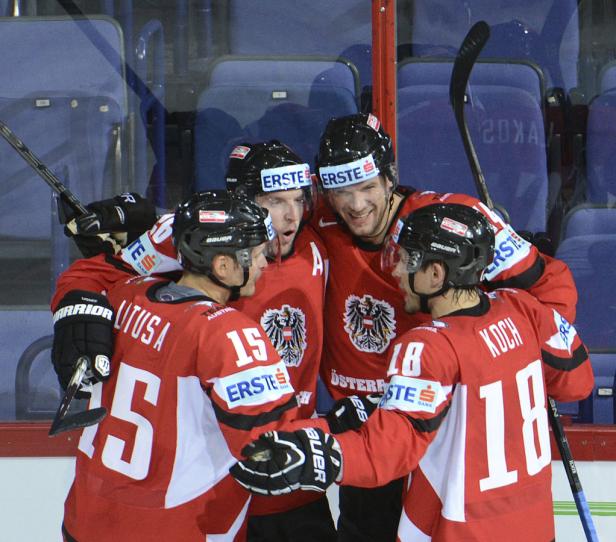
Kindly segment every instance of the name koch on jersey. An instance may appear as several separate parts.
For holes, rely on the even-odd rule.
[[[286,367],[282,361],[272,365],[255,367],[224,377],[214,379],[214,390],[227,404],[230,409],[239,407],[260,405],[275,401],[287,394],[294,392]]]
[[[361,297],[352,294],[345,300],[344,328],[354,346],[360,351],[374,353],[381,353],[385,351],[396,334],[396,326],[395,311],[391,305],[385,301],[377,299],[367,294]]]
[[[279,309],[266,309],[260,320],[260,323],[281,358],[288,367],[298,367],[301,363],[307,346],[306,335],[306,318],[304,313],[301,309],[285,304]]]

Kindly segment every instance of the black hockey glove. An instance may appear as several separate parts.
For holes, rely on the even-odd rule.
[[[382,396],[376,394],[372,394],[367,396],[354,396],[346,397],[337,401],[325,416],[330,430],[332,434],[337,434],[349,430],[355,430],[359,429],[377,407]]]
[[[317,428],[307,428],[292,432],[283,432],[273,431],[265,433],[242,450],[242,455],[246,458],[230,468],[231,475],[244,487],[252,493],[264,495],[280,495],[299,489],[325,492],[330,485],[335,482],[341,470],[342,458],[339,446],[334,437]]]
[[[52,350],[52,360],[62,388],[66,389],[79,356],[87,356],[90,360],[88,372],[81,389],[75,397],[82,398],[89,397],[92,383],[108,379],[110,372],[110,363],[113,347],[113,334],[114,312],[106,297],[98,293],[81,290],[72,290],[63,297],[53,315],[54,327],[54,334]]]
[[[157,219],[155,206],[148,200],[135,193],[124,193],[110,199],[93,202],[88,205],[89,214],[76,218],[71,214],[65,212],[66,220],[65,234],[73,239],[84,256],[89,257],[102,253],[116,254],[124,246],[152,227]]]

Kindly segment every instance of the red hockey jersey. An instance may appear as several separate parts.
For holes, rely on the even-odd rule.
[[[546,395],[561,401],[581,400],[591,392],[593,385],[592,368],[585,348],[573,327],[556,311],[543,305],[524,291],[503,289],[483,296],[479,306],[457,312],[409,331],[394,341],[389,353],[389,382],[380,407],[359,431],[338,435],[344,458],[342,483],[357,486],[377,486],[413,471],[397,536],[401,542],[450,541],[463,540],[517,542],[522,540],[548,542],[554,538],[551,486],[551,456]]]
[[[339,224],[333,214],[323,206],[313,219],[318,232],[325,243],[330,258],[330,274],[326,296],[324,319],[325,336],[321,375],[330,392],[335,399],[354,394],[383,393],[386,377],[386,351],[396,337],[407,330],[427,320],[427,314],[409,314],[404,311],[404,301],[396,280],[381,270],[380,257],[381,246],[368,244],[352,237],[343,224]],[[540,254],[535,247],[517,235],[513,229],[475,198],[460,194],[438,194],[431,192],[403,192],[405,198],[399,207],[391,227],[392,232],[398,219],[423,206],[435,203],[459,203],[471,206],[484,213],[495,229],[496,245],[494,261],[484,275],[491,287],[519,287],[527,290],[542,302],[554,307],[572,322],[574,318],[577,295],[572,276],[564,263]]]
[[[316,402],[316,388],[323,343],[323,307],[328,265],[327,255],[322,241],[310,226],[304,226],[296,238],[293,253],[281,262],[270,264],[257,282],[255,294],[249,298],[242,298],[229,304],[256,321],[261,325],[287,367],[299,404],[298,418],[307,419],[314,415]],[[77,288],[96,291],[106,291],[116,282],[135,272],[142,274],[161,273],[181,270],[171,236],[173,215],[162,216],[153,228],[122,251],[121,258],[113,258],[103,255],[76,263],[61,277],[54,300],[55,304],[68,290]],[[314,492],[296,492],[278,497],[254,497],[251,506],[251,514],[266,514],[291,509],[321,497]]]
[[[108,416],[98,425],[84,429],[79,444],[75,479],[65,505],[65,528],[77,540],[101,541],[134,540],[204,540],[204,533],[216,533],[225,541],[237,540],[247,512],[249,495],[228,476],[228,469],[235,461],[246,442],[282,421],[295,417],[296,399],[286,367],[258,324],[233,308],[220,305],[202,295],[173,299],[155,295],[166,287],[168,281],[140,276],[114,286],[107,294],[116,311],[113,371],[109,381],[95,386],[90,403],[91,408],[102,405],[108,409]]]

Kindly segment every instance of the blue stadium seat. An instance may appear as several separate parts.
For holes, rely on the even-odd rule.
[[[123,111],[111,97],[83,95],[76,91],[60,95],[49,91],[38,94],[30,91],[30,98],[0,99],[0,117],[27,145],[84,203],[100,199],[114,192],[114,162],[113,157],[123,122]],[[45,183],[3,138],[0,142],[0,160],[2,164],[0,206],[0,236],[10,238],[49,239],[52,227],[51,204],[52,191]]]
[[[312,166],[320,135],[330,117],[357,113],[357,86],[356,73],[349,64],[330,60],[311,60],[268,58],[255,58],[249,59],[230,57],[215,64],[210,76],[210,83],[199,96],[195,129],[195,190],[223,187],[227,158],[232,147],[242,141],[254,142],[270,139],[279,139],[292,148]]]
[[[302,0],[291,2],[284,0],[257,2],[253,0],[229,0],[228,5],[228,53],[235,55],[325,55],[340,56],[346,58],[355,64],[359,71],[362,86],[370,85],[372,80],[371,55],[371,3],[363,0]]]
[[[535,66],[522,62],[515,63],[482,61],[476,64],[471,75],[468,94],[470,105],[466,110],[466,118],[474,145],[493,200],[507,209],[514,228],[535,231],[546,231],[548,212],[557,190],[549,186],[544,121],[542,107],[543,85],[541,74]],[[449,83],[453,62],[440,59],[411,59],[400,64],[398,75],[398,131],[397,152],[401,183],[423,189],[445,192],[456,191],[475,195],[476,190],[449,100]]]
[[[12,420],[16,419],[16,403],[15,382],[19,360],[31,344],[43,337],[48,337],[53,331],[51,314],[48,308],[44,307],[39,310],[12,310],[4,308],[0,311],[0,359],[2,363],[2,378],[0,378],[0,421]],[[54,378],[44,377],[50,384],[46,392],[41,389],[41,393],[53,398],[56,409],[58,405],[57,401],[60,397],[59,386],[54,372]],[[53,372],[48,349],[45,361],[42,366],[38,367],[40,374],[32,375],[35,382],[50,370]]]
[[[616,140],[616,88],[605,92],[595,97],[589,105],[588,112],[586,148],[586,200],[593,203],[614,204],[616,200],[616,153],[614,153],[614,144]]]
[[[572,237],[597,234],[612,234],[616,235],[616,208],[589,204],[582,204],[572,209],[564,218],[561,238],[564,239]]]
[[[598,94],[604,93],[612,90],[616,90],[616,62],[613,61],[608,63],[602,67],[599,76],[599,81]]]
[[[126,127],[127,123],[127,96],[124,72],[122,32],[114,21],[104,17],[74,20],[70,17],[12,17],[0,19],[0,48],[3,52],[0,76],[0,118],[84,203],[112,195],[122,190],[132,188],[127,171]],[[50,189],[5,140],[0,139],[0,187],[0,237],[2,258],[47,258],[68,253],[68,244],[52,211],[52,194]],[[53,262],[52,281],[64,257]],[[22,242],[26,240],[35,244],[29,249]]]
[[[575,326],[586,345],[593,350],[616,349],[616,290],[614,286],[613,271],[616,267],[616,234],[592,234],[564,238],[556,252],[556,257],[563,260],[570,268],[580,295],[578,300]]]
[[[548,87],[561,87],[568,90],[577,86],[577,64],[580,46],[577,0],[538,0],[533,2],[531,10],[528,2],[500,2],[497,7],[492,0],[475,0],[438,2],[433,0],[414,0],[412,16],[412,56],[454,56],[468,29],[479,20],[484,20],[491,25],[491,36],[482,53],[482,58],[492,57],[527,60],[538,64],[545,73]]]

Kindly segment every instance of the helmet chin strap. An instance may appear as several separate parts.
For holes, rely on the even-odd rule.
[[[452,287],[445,281],[442,287],[437,291],[430,294],[422,293],[416,291],[414,283],[415,273],[409,273],[409,285],[413,293],[414,293],[419,297],[420,301],[420,312],[426,313],[430,314],[430,309],[428,305],[428,301],[433,298],[442,295]]]
[[[219,279],[210,271],[207,273],[207,277],[213,282],[217,285],[222,287],[230,291],[229,301],[235,301],[239,299],[240,295],[240,290],[246,285],[249,278],[249,269],[243,267],[243,281],[241,285],[237,286],[231,286],[226,284]]]

